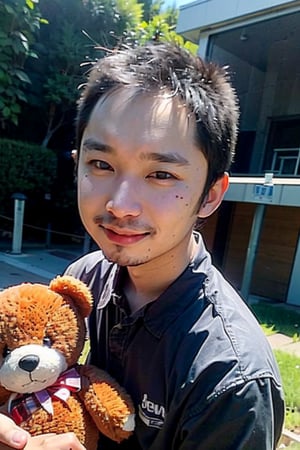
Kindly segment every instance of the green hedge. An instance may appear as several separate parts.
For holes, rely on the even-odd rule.
[[[4,212],[5,206],[11,202],[11,197],[13,193],[20,192],[28,196],[42,196],[46,193],[51,191],[51,187],[56,176],[57,158],[53,150],[41,147],[37,145],[15,140],[4,139],[0,139],[0,180],[1,184],[0,195],[0,211]]]

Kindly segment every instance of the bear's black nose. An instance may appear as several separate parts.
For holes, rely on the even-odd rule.
[[[18,364],[20,368],[24,370],[24,371],[31,372],[38,366],[40,360],[38,356],[36,355],[27,355],[23,357],[22,357],[19,362]]]

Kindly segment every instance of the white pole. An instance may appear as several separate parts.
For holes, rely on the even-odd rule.
[[[21,254],[22,244],[23,228],[24,212],[25,202],[26,196],[22,194],[13,194],[14,202],[14,224],[13,231],[12,252],[10,253],[16,254]]]
[[[266,204],[257,204],[252,224],[247,253],[242,283],[241,289],[241,293],[247,302],[249,296],[252,277],[259,241],[265,213]]]

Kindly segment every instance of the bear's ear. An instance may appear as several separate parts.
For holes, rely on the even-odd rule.
[[[92,296],[90,291],[86,284],[79,280],[73,277],[68,275],[59,276],[54,279],[50,282],[49,288],[53,291],[58,293],[62,295],[67,295],[71,297],[71,298],[79,309],[83,317],[87,317],[90,313],[92,308]]]

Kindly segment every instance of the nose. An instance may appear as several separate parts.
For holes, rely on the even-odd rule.
[[[19,360],[18,364],[20,368],[27,372],[32,372],[38,365],[40,360],[38,356],[36,355],[26,355]]]
[[[114,191],[109,201],[107,202],[106,207],[107,211],[114,215],[115,217],[120,218],[128,216],[136,217],[140,215],[142,210],[141,203],[141,195],[138,191],[137,183],[134,182],[134,180],[122,180],[119,184],[115,185]]]

